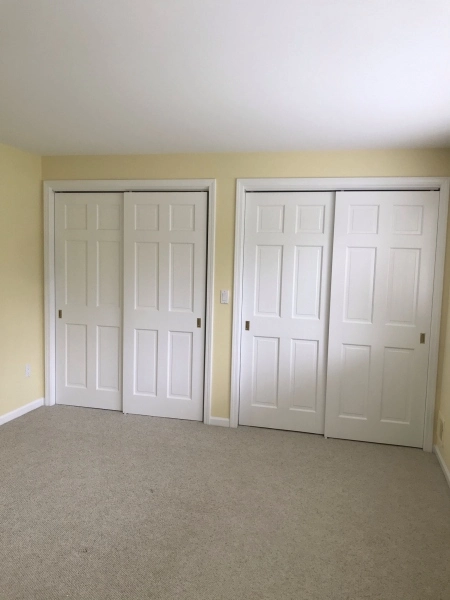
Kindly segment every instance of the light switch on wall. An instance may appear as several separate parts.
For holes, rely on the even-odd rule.
[[[223,304],[228,304],[229,302],[229,290],[221,290],[220,295],[220,302]]]

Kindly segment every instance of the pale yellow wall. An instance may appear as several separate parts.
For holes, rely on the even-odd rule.
[[[212,411],[215,416],[229,417],[231,352],[232,306],[219,304],[219,289],[232,289],[233,268],[235,199],[235,188],[236,178],[260,177],[322,177],[405,176],[450,176],[450,149],[443,150],[320,152],[261,154],[210,154],[121,156],[43,157],[43,179],[138,179],[217,178],[217,226],[216,249],[213,387]],[[441,352],[440,380],[442,391],[442,409],[448,416],[447,438],[445,452],[450,465],[450,337],[446,339],[446,319],[441,349],[448,348],[448,352]],[[448,309],[448,277],[445,303],[445,316]],[[445,365],[445,376],[442,378],[442,365]],[[446,268],[450,271],[450,259]]]
[[[41,188],[41,158],[4,145],[0,145],[0,416],[44,396],[43,357],[43,240]],[[25,363],[31,363],[32,377],[25,378]]]

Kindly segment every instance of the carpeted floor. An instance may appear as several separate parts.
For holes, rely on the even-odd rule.
[[[419,450],[336,440],[326,440],[318,436],[252,428],[225,429],[189,422],[124,415],[118,413],[60,406],[40,409],[0,427],[0,600],[52,600],[56,599],[125,600],[448,600],[450,596],[450,491],[435,457]]]

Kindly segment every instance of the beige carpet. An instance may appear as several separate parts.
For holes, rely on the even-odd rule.
[[[0,600],[106,599],[257,600],[450,600],[450,491],[435,457],[419,450],[325,439],[318,436],[250,428],[231,430],[194,423],[67,407],[42,408],[0,428]]]

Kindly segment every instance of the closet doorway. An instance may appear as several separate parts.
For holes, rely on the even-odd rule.
[[[393,179],[351,180],[239,180],[238,185],[236,234],[231,426],[248,425],[325,434],[331,437],[431,448],[448,203],[448,180]]]
[[[212,314],[213,310],[212,290],[215,198],[215,181],[193,181],[113,182],[64,182],[46,183],[46,404],[58,403],[150,415],[210,422]]]

